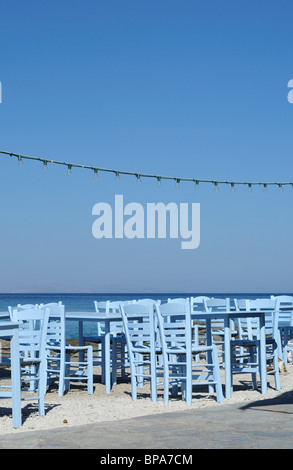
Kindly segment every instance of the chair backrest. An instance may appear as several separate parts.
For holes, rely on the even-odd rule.
[[[265,323],[266,333],[272,335],[277,339],[278,325],[278,320],[279,316],[276,307],[277,303],[276,298],[269,298],[265,299],[259,299],[253,300],[249,299],[243,300],[237,300],[237,308],[243,311],[243,312],[248,311],[252,312],[255,311],[260,311],[265,313]],[[251,339],[250,335],[258,336],[259,326],[259,319],[247,318],[247,322],[249,334],[249,339]],[[244,325],[244,320],[242,320],[242,325]]]
[[[205,311],[207,312],[228,311],[230,310],[230,298],[221,299],[219,298],[213,298],[207,299],[203,298],[203,302],[205,307]]]
[[[56,303],[40,304],[39,308],[47,309],[49,312],[49,316],[46,333],[46,344],[50,346],[54,346],[59,347],[63,350],[65,350],[66,336],[65,331],[65,307],[60,300],[60,302]]]
[[[210,298],[206,296],[199,296],[195,297],[191,297],[190,300],[191,311],[205,311],[204,302],[204,300],[209,300]]]
[[[141,304],[153,304],[151,305],[157,304],[161,304],[161,300],[157,300],[146,298],[144,299],[139,299],[134,301],[134,303]]]
[[[279,326],[293,326],[293,297],[291,296],[284,295],[280,296],[276,296],[276,309],[279,313]],[[282,311],[282,308],[286,308],[286,310]]]
[[[44,357],[45,351],[46,334],[49,315],[49,309],[35,309],[31,308],[26,310],[13,310],[13,321],[18,322],[19,324],[19,346],[20,356],[27,359],[29,358]]]
[[[52,316],[55,314],[58,316],[60,312],[60,308],[63,304],[62,305],[62,301],[58,301],[60,302],[53,302],[45,304],[39,304],[39,308],[48,308],[50,312],[51,317]]]
[[[229,311],[230,309],[230,298],[221,299],[219,298],[215,298],[205,299],[204,297],[203,301],[204,309],[205,312],[218,312]],[[213,328],[223,328],[224,326],[224,320],[220,319],[213,319],[211,323]]]
[[[8,310],[11,321],[12,319],[12,314],[13,310],[17,310],[21,311],[22,310],[33,309],[37,309],[38,307],[38,305],[36,304],[17,304],[17,306],[13,307],[12,306],[8,306]]]
[[[191,362],[191,345],[192,341],[191,326],[191,315],[189,302],[181,303],[167,303],[159,305],[161,306],[156,305],[155,308],[161,338],[162,350],[165,359],[170,352],[176,354],[176,350],[184,352],[189,356]]]
[[[190,297],[190,303],[192,304],[194,302],[203,302],[203,300],[208,300],[211,298],[207,296],[197,296],[195,297]]]
[[[128,348],[131,354],[139,346],[154,348],[155,342],[154,308],[152,304],[141,304],[136,303],[132,304],[126,305],[121,304],[120,309]]]
[[[265,312],[265,322],[266,332],[276,335],[278,327],[278,313],[276,310],[276,305],[277,301],[273,298],[268,298],[266,299],[262,299],[250,300],[249,305],[250,303],[250,310],[259,310]]]
[[[259,327],[258,319],[249,318],[244,315],[237,318],[238,327],[239,331],[239,339],[248,339],[253,340],[253,331]],[[235,309],[239,312],[243,312],[250,311],[250,299],[234,299]]]
[[[38,308],[38,304],[17,304],[17,307],[16,308],[20,310],[26,310],[32,308]]]
[[[100,302],[94,301],[95,311],[98,313],[107,313],[105,314],[113,313],[120,313],[120,305],[127,305],[133,302],[129,301],[112,301],[114,302],[108,301]],[[123,324],[122,320],[115,322],[111,322],[111,333],[114,337],[123,332]],[[98,336],[104,335],[105,331],[105,322],[99,321],[97,324],[97,330]]]
[[[107,301],[100,302],[94,301],[95,310],[96,312],[105,313],[116,313],[120,311],[120,305],[128,305],[134,303],[134,301],[129,301],[131,300],[125,301],[111,301],[107,300]]]
[[[189,298],[173,298],[175,299],[168,298],[168,303],[176,303],[176,304],[180,303],[184,303],[189,302]]]

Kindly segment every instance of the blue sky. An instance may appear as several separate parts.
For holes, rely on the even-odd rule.
[[[288,102],[288,81],[293,78],[292,29],[292,1],[252,1],[96,0],[42,0],[0,0],[0,80],[2,84],[2,102],[0,106],[0,150],[115,169],[192,178],[243,181],[293,181],[292,165],[293,105]],[[96,181],[90,171],[74,169],[69,177],[65,167],[51,165],[45,173],[40,163],[26,161],[20,169],[15,158],[0,156],[1,193],[0,276],[0,292],[292,292],[292,212],[293,192],[287,187],[282,193],[276,188],[269,188],[267,193],[257,186],[249,193],[246,187],[222,187],[216,193],[211,185],[201,185],[197,192],[190,183],[181,183],[177,190],[173,181],[164,181],[159,188],[154,180],[144,180],[139,186],[134,177],[124,176],[117,183],[113,174],[101,174]],[[95,239],[92,234],[92,206],[100,201],[114,205],[115,194],[123,194],[125,203],[137,202],[145,206],[149,202],[198,202],[201,206],[201,243],[196,250],[182,250],[177,239]]]

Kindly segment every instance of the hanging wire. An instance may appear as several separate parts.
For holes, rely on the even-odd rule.
[[[283,187],[290,185],[293,191],[293,182],[258,182],[236,181],[211,180],[207,179],[198,179],[183,177],[166,176],[162,175],[132,172],[128,171],[113,169],[96,167],[73,163],[54,160],[46,158],[37,157],[19,154],[0,150],[0,154],[16,158],[21,167],[25,159],[36,161],[39,161],[43,163],[43,167],[46,171],[48,163],[53,164],[67,166],[67,174],[70,175],[73,168],[80,168],[93,170],[95,179],[98,175],[98,173],[103,172],[113,173],[118,181],[120,180],[120,175],[135,176],[138,184],[140,184],[143,178],[154,178],[160,187],[162,180],[175,180],[177,189],[181,182],[191,182],[195,184],[195,188],[198,189],[200,183],[208,183],[213,185],[215,190],[218,191],[220,185],[230,185],[233,192],[235,189],[235,185],[247,185],[250,193],[253,186],[263,186],[265,192],[269,186],[277,186],[282,193]]]

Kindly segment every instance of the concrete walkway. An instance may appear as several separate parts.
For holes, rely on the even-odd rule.
[[[293,449],[293,394],[286,393],[276,399],[264,400],[243,405],[227,405],[217,408],[207,408],[155,415],[105,423],[98,423],[76,427],[62,428],[46,431],[13,434],[0,437],[0,449],[124,449],[123,455],[130,449],[253,449]],[[139,454],[143,460],[144,452]]]

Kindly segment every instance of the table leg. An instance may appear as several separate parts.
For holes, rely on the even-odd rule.
[[[265,316],[261,314],[260,319],[260,371],[261,389],[261,393],[266,395],[267,391],[267,382],[266,361],[266,345],[265,324]]]
[[[206,336],[207,346],[211,346],[212,344],[212,333],[211,320],[207,319],[206,322]]]
[[[111,374],[110,353],[110,323],[109,321],[105,321],[105,332],[104,349],[103,353],[105,360],[104,358],[105,372],[105,389],[106,393],[110,393],[111,391]]]
[[[231,320],[227,317],[229,316],[225,316],[224,319],[224,350],[225,372],[225,395],[226,399],[230,399],[231,397],[231,387],[232,383],[231,376],[231,345],[230,340],[231,342],[230,326]]]
[[[211,320],[207,319],[206,322],[206,338],[207,346],[211,346],[213,342],[212,335],[212,329]],[[213,363],[212,362],[212,354],[210,350],[207,354],[207,359],[209,364]],[[212,393],[214,392],[214,385],[209,385],[209,392]]]

